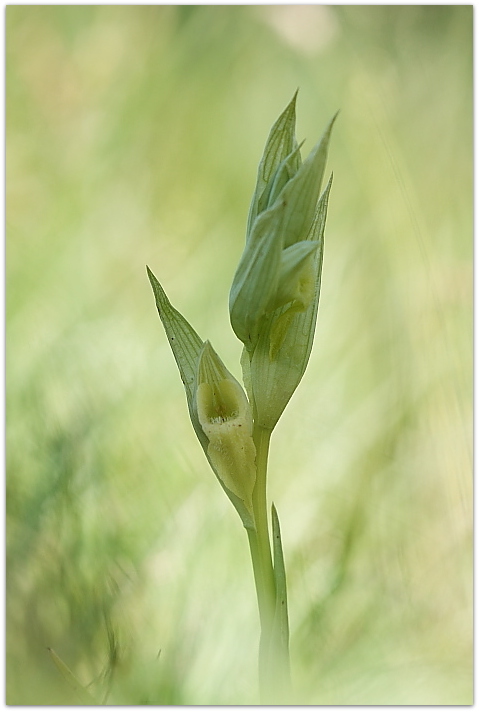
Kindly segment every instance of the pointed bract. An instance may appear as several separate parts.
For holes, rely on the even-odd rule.
[[[196,380],[197,362],[204,342],[183,316],[172,306],[159,282],[147,266],[148,276],[154,293],[157,309],[175,358],[186,393],[189,413],[196,433],[204,450],[207,446],[203,432],[199,424],[194,407]]]
[[[314,297],[306,310],[296,312],[287,305],[280,307],[265,317],[258,342],[248,365],[243,365],[243,371],[249,371],[249,391],[250,399],[254,404],[257,424],[272,430],[302,378],[310,356],[319,301],[323,252],[324,233],[330,189],[332,181],[332,176],[320,199],[308,239],[318,242],[318,247],[314,252]]]
[[[267,187],[271,183],[280,164],[293,150],[296,146],[295,131],[296,116],[295,111],[297,91],[291,101],[271,129],[258,170],[257,181],[249,212],[247,232],[248,237],[259,211],[258,206]]]
[[[257,343],[260,325],[262,319],[276,291],[278,282],[282,247],[282,236],[281,227],[284,208],[279,204],[273,208],[261,214],[256,221],[251,238],[245,248],[234,278],[230,294],[230,318],[232,327],[236,335],[246,346],[247,350],[252,350]]]
[[[285,248],[307,238],[314,216],[326,163],[330,137],[337,113],[330,122],[318,144],[314,147],[306,160],[294,176],[285,186],[278,196],[277,200],[285,204],[283,231]]]

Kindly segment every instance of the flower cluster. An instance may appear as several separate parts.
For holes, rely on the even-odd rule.
[[[324,133],[305,161],[301,161],[300,149],[295,138],[295,96],[272,128],[259,167],[257,181],[250,208],[245,248],[235,275],[230,294],[230,317],[233,330],[244,345],[242,361],[244,378],[258,425],[272,430],[304,374],[311,350],[319,299],[324,231],[331,180],[320,197],[319,193],[325,168],[330,136],[335,117],[331,120]]]

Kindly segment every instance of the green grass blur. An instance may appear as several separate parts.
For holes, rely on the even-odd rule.
[[[335,173],[327,227],[322,291],[315,343],[308,371],[273,435],[269,490],[280,513],[289,585],[292,667],[299,702],[323,705],[469,705],[472,695],[472,6],[270,6],[8,6],[6,11],[7,185],[7,703],[20,705],[81,703],[54,665],[46,648],[51,647],[98,700],[109,704],[238,705],[255,704],[259,626],[247,540],[240,521],[209,469],[189,421],[183,388],[156,311],[144,265],[150,265],[173,302],[239,378],[240,345],[229,326],[227,297],[243,244],[247,213],[262,150],[270,127],[298,87],[298,137],[308,151],[339,107],[328,166]]]

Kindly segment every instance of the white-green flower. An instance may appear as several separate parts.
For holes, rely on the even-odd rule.
[[[253,517],[252,495],[256,477],[255,459],[256,452],[252,437],[253,421],[251,408],[243,388],[226,368],[217,354],[207,340],[202,349],[198,360],[196,399],[196,410],[199,422],[208,440],[207,455],[213,467],[224,486],[238,497]]]
[[[154,292],[157,308],[178,366],[185,389],[190,417],[198,439],[217,478],[238,512],[246,528],[254,528],[254,519],[251,498],[256,476],[255,461],[255,448],[252,437],[253,418],[251,408],[243,388],[227,369],[208,341],[204,342],[183,316],[172,306],[159,282],[147,267],[148,276]]]

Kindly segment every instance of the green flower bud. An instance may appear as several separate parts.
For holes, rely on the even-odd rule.
[[[295,96],[274,126],[268,140],[258,173],[258,179],[250,211],[246,245],[235,275],[230,294],[230,317],[233,330],[249,352],[253,353],[259,338],[265,315],[274,308],[291,301],[294,312],[304,310],[314,297],[314,278],[311,272],[311,262],[308,258],[314,251],[306,243],[315,215],[320,187],[325,167],[330,134],[334,119],[330,123],[323,136],[303,164],[294,135],[295,107]]]
[[[324,228],[331,182],[318,200],[327,157],[330,135],[336,116],[332,119],[322,137],[302,164],[294,132],[296,95],[271,130],[260,165],[248,222],[246,245],[234,278],[230,294],[230,316],[233,329],[246,348],[242,360],[244,380],[259,425],[272,429],[303,375],[310,353],[319,298]]]
[[[245,345],[248,350],[252,351],[257,343],[261,321],[268,308],[274,301],[280,275],[282,244],[282,234],[281,229],[284,207],[279,203],[273,208],[264,212],[257,218],[248,244],[239,263],[230,293],[230,315],[231,323],[236,335]]]
[[[208,440],[207,455],[223,485],[241,500],[252,516],[252,495],[256,477],[256,451],[252,436],[253,420],[250,406],[242,387],[226,368],[208,341],[204,345],[199,358],[196,397],[196,408],[199,422]]]

